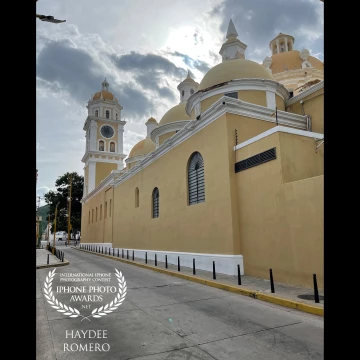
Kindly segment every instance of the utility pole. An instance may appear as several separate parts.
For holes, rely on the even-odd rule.
[[[40,196],[38,196],[37,198],[38,204],[37,202],[36,215],[36,245],[39,246],[39,216],[40,199]]]
[[[55,211],[54,226],[54,234],[53,247],[52,252],[54,255],[55,251],[55,247],[56,233],[56,224],[57,214],[57,210],[59,203],[57,203],[56,206]]]
[[[50,244],[50,211],[49,209],[49,213],[48,226],[48,234],[47,241],[48,239],[48,244]]]
[[[72,177],[70,174],[69,179],[69,187],[70,185],[69,191],[68,208],[68,240],[68,245],[70,244],[70,240],[71,236],[70,237],[71,229],[71,219],[70,221],[71,213],[71,203],[72,197],[71,199],[72,193]]]

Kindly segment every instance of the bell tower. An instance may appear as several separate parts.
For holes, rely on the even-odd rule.
[[[124,125],[127,123],[121,119],[121,111],[123,108],[113,93],[109,91],[109,84],[105,79],[102,84],[102,89],[91,96],[87,106],[88,111],[88,115],[85,121],[83,129],[86,132],[85,153],[82,159],[84,163],[84,182],[83,197],[91,192],[110,174],[112,170],[123,170],[123,160],[126,156],[123,152],[123,139]]]

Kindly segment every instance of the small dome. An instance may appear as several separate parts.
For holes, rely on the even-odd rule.
[[[157,122],[155,118],[151,117],[150,117],[145,124],[152,123],[157,124]]]
[[[185,112],[186,102],[183,102],[173,107],[165,113],[161,120],[160,119],[159,126],[160,126],[176,121],[186,120],[190,120],[190,116]]]
[[[116,100],[115,96],[110,92],[105,90],[101,90],[103,91],[96,92],[94,95],[92,100],[99,100],[102,96],[104,100],[109,100],[113,101]]]
[[[298,69],[302,69],[302,64],[303,60],[300,57],[300,52],[296,50],[275,54],[271,56],[272,62],[270,68],[273,74],[280,73],[286,71],[294,70]],[[320,70],[324,70],[324,64],[318,59],[309,55],[307,59],[315,69],[316,68]]]
[[[150,138],[146,138],[146,139],[139,141],[132,149],[129,154],[128,158],[136,157],[137,156],[146,155],[156,149],[156,145],[155,144]]]
[[[236,79],[251,78],[269,79],[274,80],[274,78],[267,69],[258,63],[250,60],[242,59],[235,59],[226,61],[219,64],[214,67],[207,72],[201,82],[198,90],[203,90],[218,84]]]

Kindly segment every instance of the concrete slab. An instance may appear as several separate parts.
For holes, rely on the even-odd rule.
[[[111,317],[95,319],[91,322],[83,321],[78,321],[75,323],[73,319],[55,320],[50,322],[54,336],[56,356],[58,360],[73,359],[80,360],[87,359],[92,356],[97,359],[128,359],[170,351],[187,347],[194,344],[173,332],[170,328],[163,325],[141,310],[112,314]],[[64,343],[85,343],[90,341],[65,339],[65,331],[71,329],[85,329],[94,329],[99,330],[107,330],[108,338],[95,341],[102,343],[106,342],[110,344],[111,348],[108,352],[98,352],[94,353],[84,352],[64,352]],[[144,347],[141,343],[145,343]]]
[[[218,359],[236,360],[240,359],[245,360],[263,359],[270,360],[290,359],[303,360],[323,360],[324,356],[323,341],[323,328],[317,328],[309,333],[307,324],[301,323],[294,325],[286,326],[236,337],[214,342],[198,346],[203,350],[210,354],[213,358]]]

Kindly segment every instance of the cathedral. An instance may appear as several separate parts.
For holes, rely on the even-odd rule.
[[[198,84],[190,74],[177,86],[180,102],[167,111],[159,121],[151,117],[146,121],[147,136],[133,147],[127,156],[123,151],[123,134],[126,123],[121,116],[122,107],[104,79],[101,90],[95,93],[88,102],[88,115],[83,129],[86,133],[86,148],[82,161],[84,165],[84,186],[82,202],[82,244],[100,245],[106,248],[135,251],[135,257],[164,260],[166,255],[169,263],[176,264],[179,256],[182,265],[191,267],[194,258],[198,269],[211,271],[215,260],[217,273],[236,275],[238,263],[242,274],[268,279],[271,267],[277,282],[308,286],[312,286],[312,274],[316,273],[319,287],[323,289],[324,202],[324,65],[306,49],[295,50],[295,37],[281,33],[269,42],[270,52],[262,64],[246,59],[246,44],[240,41],[234,25],[230,19],[225,41],[219,52],[223,61],[210,69]]]

